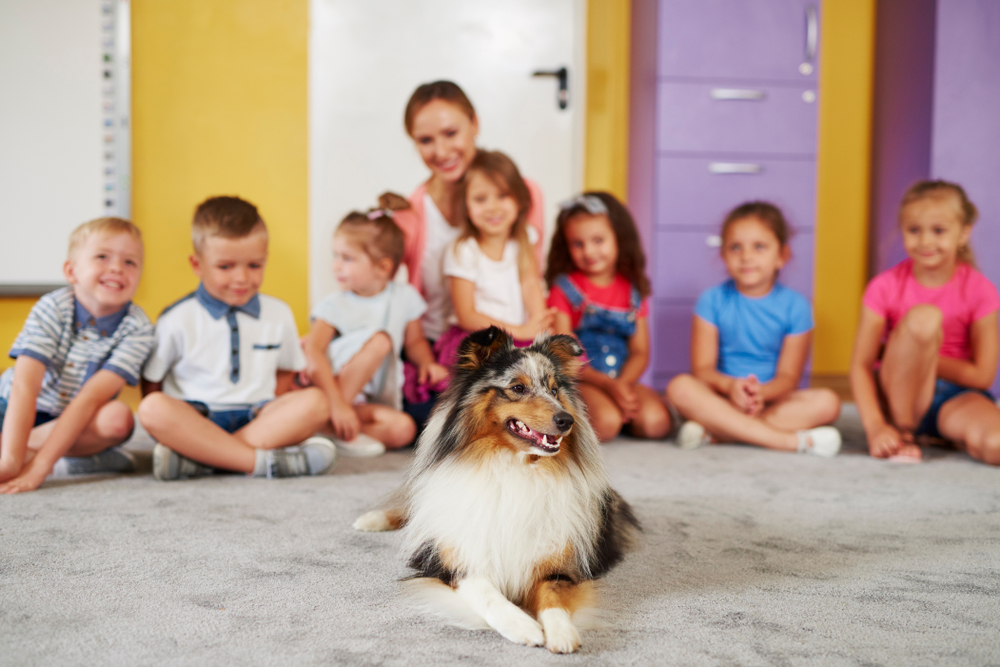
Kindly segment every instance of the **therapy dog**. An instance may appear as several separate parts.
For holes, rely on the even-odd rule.
[[[387,508],[366,513],[353,524],[358,530],[375,531],[403,528],[403,543],[416,574],[408,582],[424,603],[462,627],[494,629],[508,640],[530,646],[545,645],[551,652],[566,653],[579,649],[581,639],[573,617],[582,618],[596,603],[594,580],[618,563],[637,538],[640,527],[628,504],[610,487],[597,438],[575,384],[583,350],[574,338],[565,335],[539,336],[529,348],[517,349],[507,333],[495,327],[471,333],[461,344],[449,389],[442,395],[418,443],[416,456],[404,483]]]

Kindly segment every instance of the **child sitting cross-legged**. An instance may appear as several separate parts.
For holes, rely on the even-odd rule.
[[[667,385],[668,398],[686,420],[677,434],[677,446],[688,449],[712,442],[742,442],[767,448],[832,458],[840,451],[841,437],[837,429],[829,425],[839,415],[840,401],[828,388],[798,388],[808,357],[813,325],[810,304],[803,296],[778,282],[778,272],[790,258],[790,230],[781,211],[769,202],[747,202],[730,212],[723,223],[721,255],[731,280],[703,292],[696,305],[691,330],[691,374],[678,375]]]
[[[331,294],[318,304],[312,314],[312,328],[306,340],[307,379],[328,396],[330,421],[338,448],[344,456],[377,456],[385,451],[385,447],[396,448],[410,444],[417,433],[413,418],[401,410],[403,371],[400,353],[405,350],[407,358],[417,367],[418,382],[435,385],[448,376],[448,369],[436,362],[419,320],[427,308],[425,301],[411,284],[392,281],[403,257],[404,234],[394,220],[395,211],[409,208],[408,202],[400,196],[387,192],[379,198],[381,208],[366,213],[352,212],[341,222],[333,237],[333,272],[342,290]]]
[[[0,421],[3,425],[0,458],[0,494],[36,490],[53,470],[69,473],[130,472],[136,468],[131,454],[115,448],[129,437],[135,423],[129,406],[114,398],[126,383],[135,385],[153,343],[153,327],[143,311],[131,302],[141,275],[143,248],[140,232],[131,222],[117,218],[102,218],[82,224],[70,236],[68,257],[63,269],[68,286],[43,296],[31,311],[10,353],[17,363],[0,378]]]
[[[213,197],[202,203],[196,210],[192,227],[194,254],[189,257],[192,268],[201,281],[199,288],[162,312],[156,327],[156,345],[143,373],[145,397],[139,407],[141,425],[158,441],[153,454],[153,474],[160,481],[211,474],[216,468],[269,478],[324,474],[334,466],[337,450],[328,439],[314,435],[329,419],[324,393],[314,388],[284,393],[306,364],[290,307],[276,298],[258,294],[268,254],[268,232],[255,206],[237,197]]]

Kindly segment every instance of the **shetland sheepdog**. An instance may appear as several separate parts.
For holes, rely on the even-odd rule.
[[[541,336],[528,348],[516,348],[508,334],[495,326],[471,334],[462,342],[449,390],[442,395],[418,443],[416,455],[403,484],[386,508],[365,513],[353,526],[366,532],[401,528],[409,565],[418,572],[407,581],[423,603],[462,627],[494,629],[508,640],[530,646],[544,646],[554,653],[577,651],[581,639],[575,622],[595,606],[595,579],[607,572],[635,542],[641,528],[628,504],[609,485],[597,436],[590,425],[575,383],[583,351],[575,339],[567,335]]]

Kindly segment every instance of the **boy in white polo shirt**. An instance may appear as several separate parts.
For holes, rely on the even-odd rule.
[[[114,398],[126,383],[136,385],[143,364],[153,344],[153,327],[143,311],[131,302],[139,282],[143,260],[141,232],[129,221],[118,218],[102,218],[79,225],[71,234],[64,274],[69,286],[44,295],[32,309],[9,354],[18,361],[0,379],[0,422],[3,426],[0,459],[0,493],[14,493],[36,489],[53,470],[71,473],[128,472],[136,466],[131,455],[114,447],[129,438],[135,422],[129,406]]]
[[[210,474],[217,468],[265,477],[281,477],[324,474],[334,467],[337,452],[330,440],[314,435],[329,419],[326,396],[316,388],[288,392],[295,374],[306,366],[291,308],[279,299],[258,294],[267,258],[268,236],[265,224],[252,204],[236,197],[212,197],[197,207],[192,226],[194,253],[189,262],[201,282],[197,290],[164,310],[156,325],[156,346],[143,371],[145,397],[139,407],[139,417],[145,429],[158,441],[153,454],[153,475],[159,480],[171,480]]]

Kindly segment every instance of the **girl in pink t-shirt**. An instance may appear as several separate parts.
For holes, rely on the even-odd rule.
[[[996,374],[1000,352],[998,317],[1000,302],[996,287],[976,269],[968,238],[978,213],[960,186],[943,181],[919,181],[903,196],[899,216],[904,248],[910,258],[873,278],[866,289],[850,372],[851,385],[873,457],[919,461],[922,454],[914,439],[919,435],[951,441],[977,459],[1000,466],[1000,411],[988,391]]]

